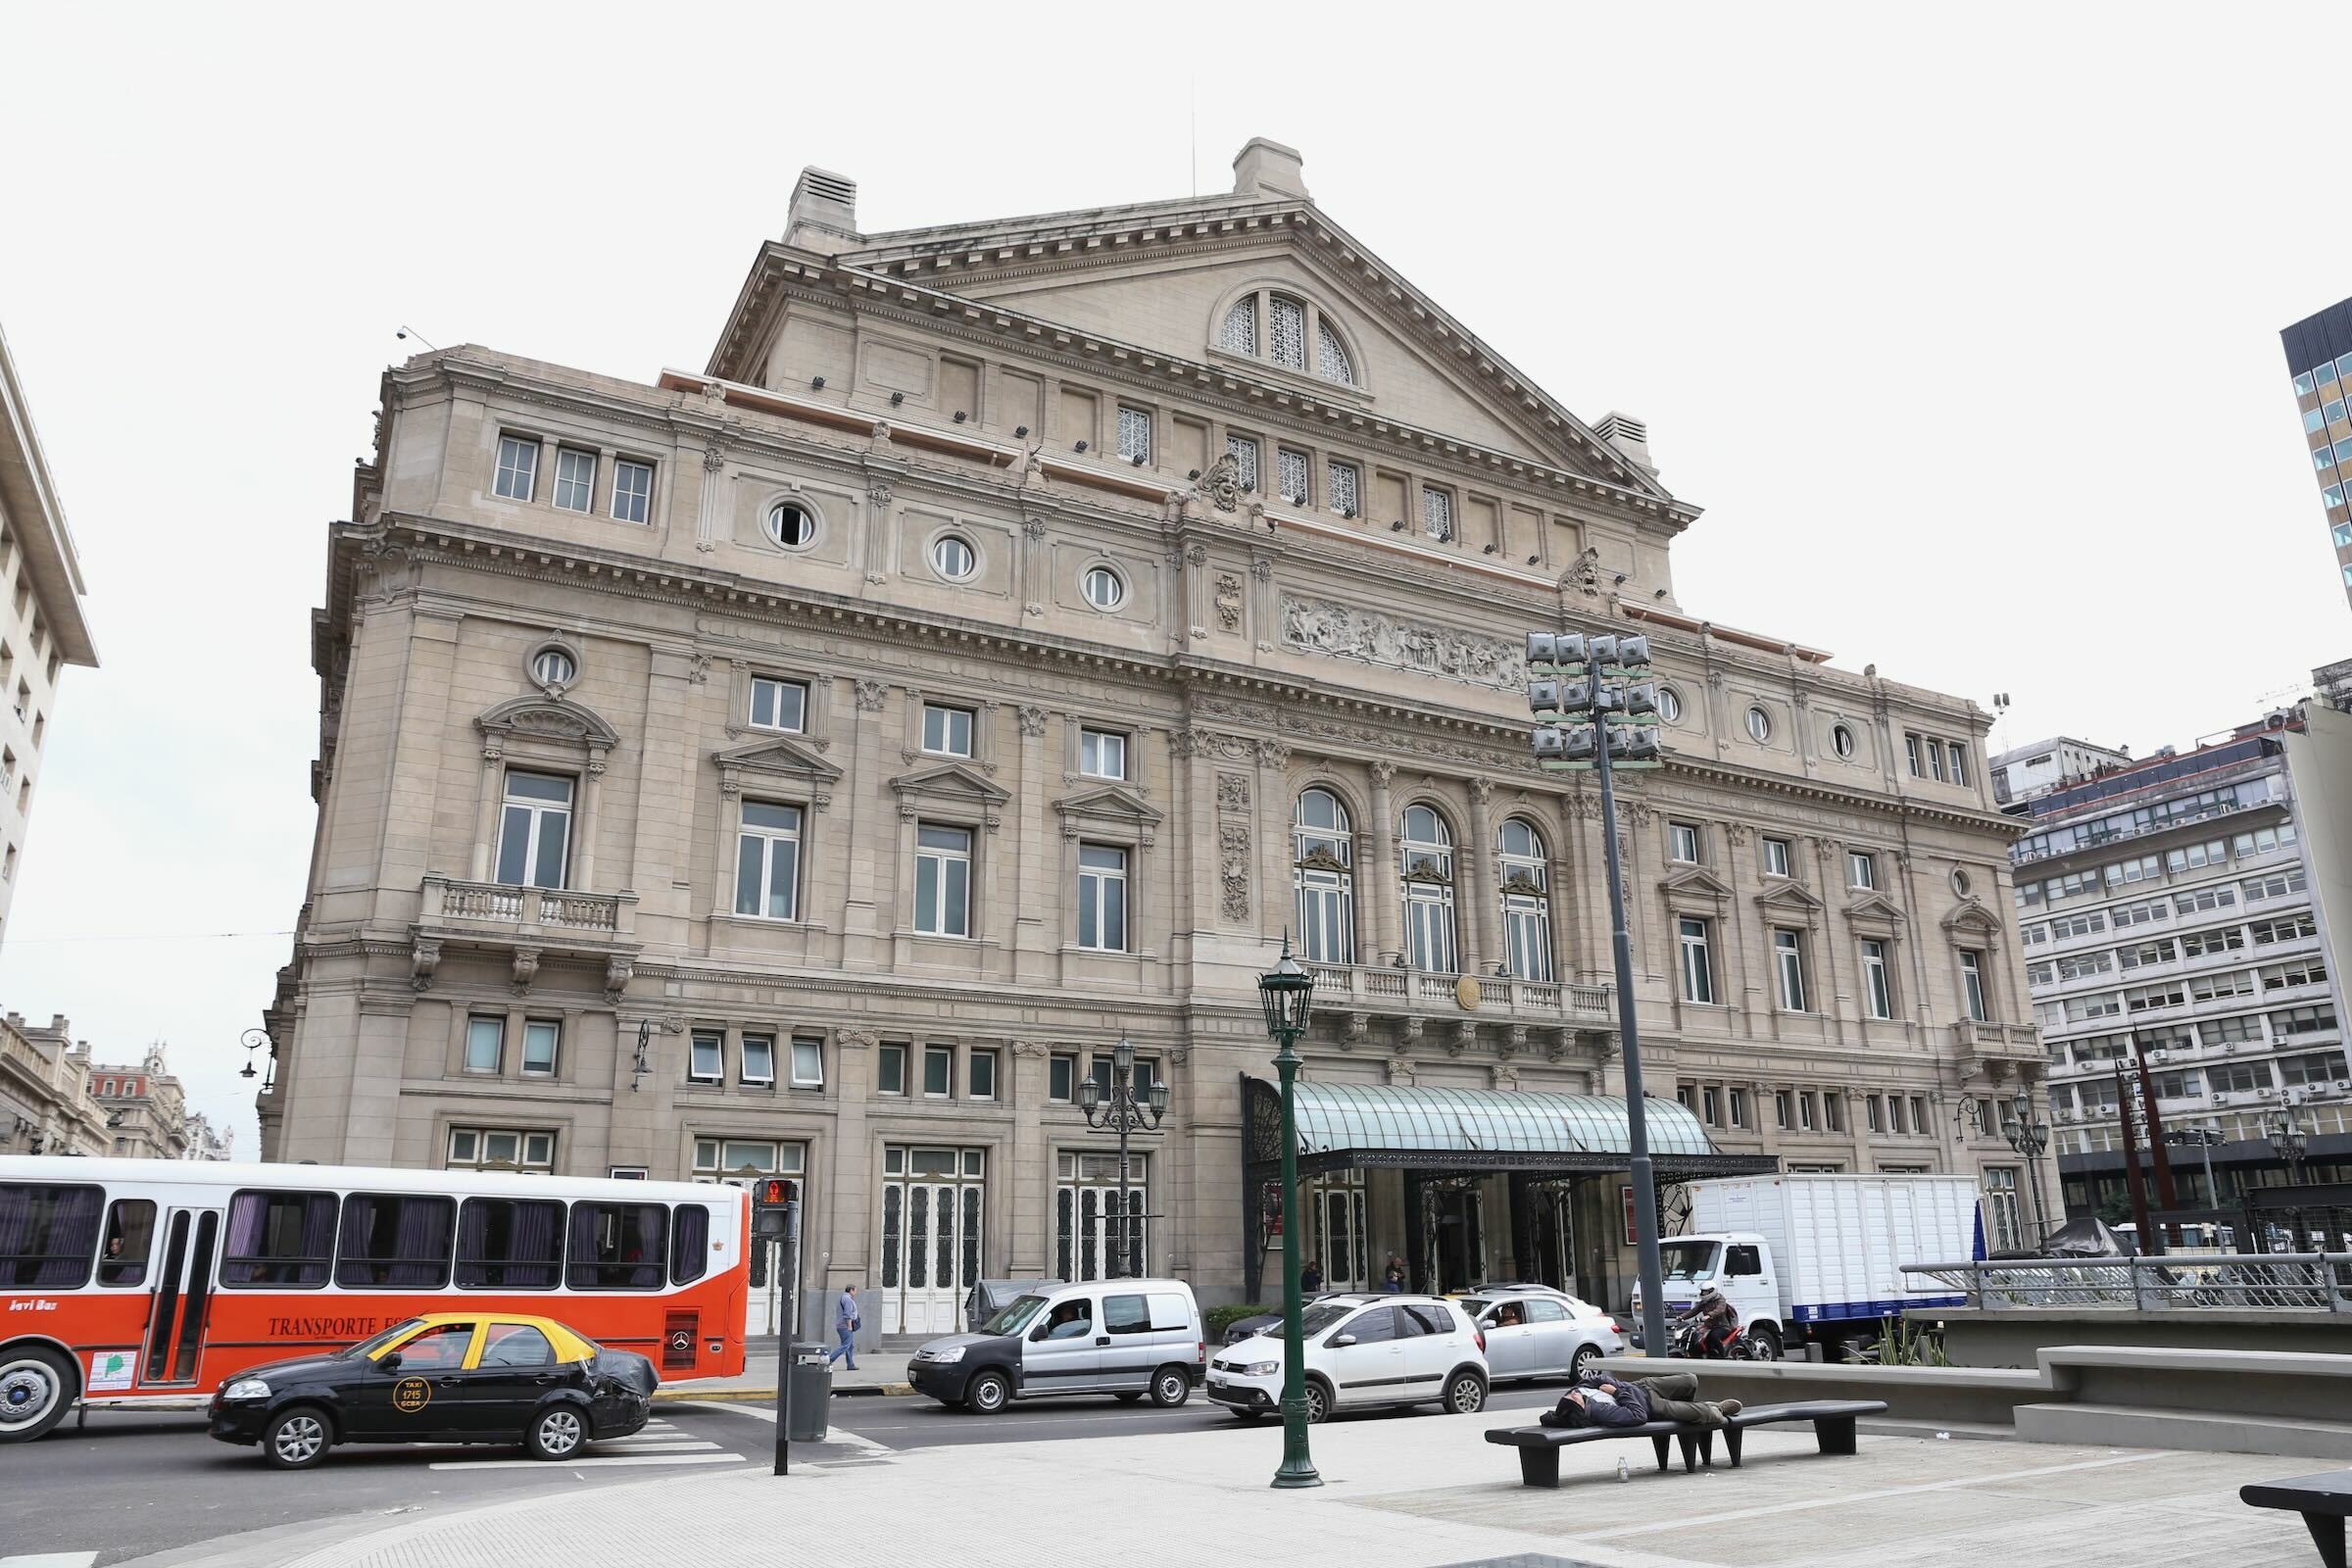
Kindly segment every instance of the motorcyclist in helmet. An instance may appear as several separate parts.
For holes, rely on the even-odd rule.
[[[1702,1358],[1723,1358],[1740,1322],[1737,1311],[1719,1290],[1708,1286],[1693,1302],[1690,1315],[1697,1320],[1699,1327],[1695,1344],[1696,1353]]]

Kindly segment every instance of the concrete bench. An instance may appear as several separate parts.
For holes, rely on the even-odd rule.
[[[1615,1439],[1650,1437],[1659,1470],[1667,1470],[1669,1439],[1679,1445],[1687,1474],[1711,1461],[1715,1429],[1694,1423],[1654,1421],[1632,1427],[1588,1426],[1573,1428],[1539,1426],[1488,1430],[1487,1443],[1518,1448],[1523,1485],[1557,1489],[1559,1485],[1559,1449],[1572,1445]],[[1860,1417],[1885,1413],[1888,1407],[1884,1400],[1813,1400],[1746,1407],[1729,1419],[1723,1430],[1728,1457],[1734,1468],[1740,1466],[1742,1435],[1750,1427],[1799,1421],[1812,1421],[1822,1454],[1853,1454],[1856,1450],[1856,1421]]]
[[[2352,1473],[2339,1471],[2246,1485],[2240,1489],[2241,1501],[2253,1506],[2299,1512],[2317,1546],[2325,1568],[2347,1568],[2346,1517],[2352,1514]]]

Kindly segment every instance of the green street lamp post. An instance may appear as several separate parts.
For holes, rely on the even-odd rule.
[[[1284,1457],[1270,1485],[1279,1489],[1319,1487],[1322,1483],[1309,1454],[1303,1365],[1296,1124],[1294,1086],[1300,1060],[1295,1047],[1307,1028],[1314,980],[1291,956],[1287,931],[1278,966],[1260,977],[1258,985],[1267,1030],[1280,1048],[1273,1061],[1279,1074],[1281,1104],[1281,1177],[1282,1191],[1284,1380],[1281,1406],[1284,1429]]]

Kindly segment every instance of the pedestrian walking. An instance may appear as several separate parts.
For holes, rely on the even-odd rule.
[[[1323,1289],[1323,1276],[1319,1259],[1309,1258],[1302,1267],[1300,1281],[1301,1293],[1317,1293]]]
[[[846,1358],[848,1370],[858,1370],[854,1352],[854,1335],[860,1325],[856,1284],[852,1282],[844,1284],[837,1301],[836,1314],[836,1328],[838,1343],[825,1356],[828,1366],[837,1358]]]
[[[1399,1255],[1392,1254],[1384,1274],[1382,1290],[1387,1293],[1402,1293],[1406,1289],[1407,1273],[1404,1262]]]

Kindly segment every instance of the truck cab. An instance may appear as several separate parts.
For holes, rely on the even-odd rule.
[[[1784,1302],[1772,1248],[1762,1236],[1749,1231],[1666,1237],[1660,1241],[1664,1311],[1669,1320],[1690,1309],[1700,1294],[1711,1286],[1730,1301],[1753,1343],[1775,1359],[1788,1341]],[[1634,1313],[1638,1322],[1643,1299],[1639,1282],[1634,1287]]]

